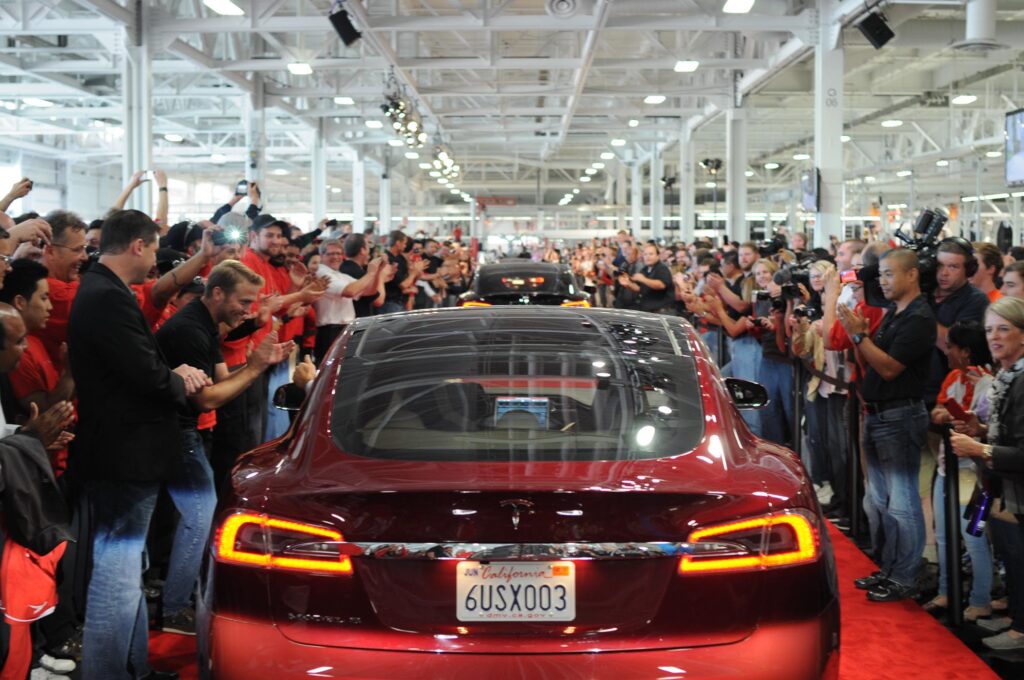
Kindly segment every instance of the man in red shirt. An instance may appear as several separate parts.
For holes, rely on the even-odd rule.
[[[62,368],[60,348],[67,338],[68,320],[72,303],[77,293],[79,282],[79,269],[88,258],[86,250],[86,224],[76,213],[56,209],[43,217],[52,230],[51,242],[42,248],[42,263],[48,270],[49,297],[53,307],[49,320],[45,328],[32,332],[42,343],[54,364]]]

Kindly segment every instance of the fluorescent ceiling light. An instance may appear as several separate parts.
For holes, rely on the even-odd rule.
[[[903,125],[903,121],[898,119],[889,119],[881,122],[881,126],[885,128],[895,128],[899,127]]]
[[[897,172],[896,173],[897,177],[907,177],[912,175],[914,173],[910,170],[902,170]]]
[[[777,169],[780,167],[779,163],[775,162],[768,162],[763,165],[764,169],[771,170]]]
[[[413,151],[409,151],[405,153],[405,157],[410,160],[416,160],[420,157],[419,156],[418,152]]]
[[[950,164],[948,160],[939,160],[937,161],[936,162],[936,166],[941,167],[946,167]]]
[[[991,158],[997,158],[1002,156],[1002,152],[993,150],[994,151],[989,151],[985,153],[986,157]]]
[[[846,143],[850,141],[851,137],[848,135],[841,135],[840,139],[842,143]]]
[[[627,140],[619,138],[611,139],[611,146],[620,147],[625,146]]]
[[[578,194],[580,193],[580,189],[576,188],[575,187],[572,191],[573,194]]]
[[[698,69],[700,62],[695,60],[680,60],[675,63],[674,71],[680,73],[692,73]]]
[[[376,120],[368,120],[364,122],[367,128],[374,129],[383,129],[383,122]]]
[[[755,0],[726,0],[726,1],[722,9],[723,13],[732,14],[745,14],[750,12],[754,4]]]
[[[288,175],[290,171],[284,168],[277,168],[272,171],[272,174],[280,176]]]
[[[422,162],[420,163],[419,164],[419,168],[422,169],[428,170],[433,166],[428,162]]]
[[[218,153],[213,153],[210,157],[211,162],[218,164],[222,164],[226,162],[226,156],[222,154]]]
[[[595,175],[598,171],[597,169],[593,168],[588,168],[585,170],[585,174],[590,175]]]
[[[866,183],[874,183],[877,179],[873,176],[865,176],[862,180]]]
[[[456,188],[453,188],[449,190],[451,194],[460,194],[460,190]]]
[[[628,122],[628,126],[632,128],[638,127],[639,123],[639,120],[635,119],[630,119]]]
[[[667,98],[663,95],[648,95],[644,100],[645,104],[655,105],[663,103]]]
[[[603,169],[605,168],[605,164],[600,162],[596,162],[592,164],[592,167],[596,169]]]
[[[164,139],[168,142],[177,143],[183,142],[184,139],[182,135],[177,134],[173,133],[168,133],[164,135]]]
[[[394,147],[401,147],[405,145],[405,144],[402,140],[396,139],[391,139],[389,140],[388,141],[388,145]]]
[[[810,158],[809,154],[803,153],[797,153],[792,156],[793,160],[802,161],[809,160]]]
[[[339,105],[346,106],[350,106],[354,105],[354,101],[351,97],[343,96],[339,96],[333,98],[334,103]]]
[[[333,187],[329,190],[334,194],[341,193],[341,191],[342,191],[340,187]]]
[[[959,106],[972,104],[977,100],[977,96],[968,94],[963,94],[955,96],[951,99],[951,103]]]
[[[46,108],[54,106],[53,102],[43,99],[31,97],[27,97],[22,99],[24,105],[29,107]]]
[[[710,181],[705,183],[705,187],[708,188],[714,188],[717,186],[717,182]]]
[[[440,177],[440,172],[436,170],[429,172],[429,176],[435,178]]]
[[[449,181],[445,178],[438,178],[437,181],[437,183],[442,184],[447,184],[448,182]]]
[[[604,160],[612,160],[615,158],[615,154],[612,152],[604,152],[600,154],[600,158]]]
[[[203,4],[215,13],[225,16],[239,16],[244,15],[244,11],[230,0],[203,0]]]
[[[292,62],[287,65],[287,68],[290,73],[294,75],[311,75],[313,72],[312,68],[308,63],[302,62]]]
[[[753,177],[755,173],[751,170],[747,170],[746,172],[745,170],[745,176],[749,178],[749,177]]]
[[[589,182],[591,181],[591,177],[586,175],[579,177],[579,181],[584,183]]]

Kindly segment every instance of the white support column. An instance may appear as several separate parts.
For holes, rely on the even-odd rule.
[[[326,162],[326,154],[324,134],[324,119],[320,117],[313,134],[310,177],[311,185],[311,202],[313,215],[312,220],[314,226],[327,215]]]
[[[380,178],[379,185],[379,222],[381,235],[387,234],[393,229],[392,218],[392,204],[391,183],[390,174],[386,173]]]
[[[263,80],[259,74],[255,74],[253,80],[253,91],[247,100],[245,122],[245,134],[247,155],[245,169],[245,176],[248,181],[262,182],[266,174],[266,137],[265,102]]]
[[[726,209],[727,216],[726,225],[729,240],[742,242],[748,239],[750,230],[746,220],[747,196],[747,179],[745,173],[748,163],[747,128],[747,112],[743,109],[733,107],[726,111],[726,180],[727,184]]]
[[[616,191],[615,202],[618,207],[617,212],[617,229],[622,230],[626,228],[625,210],[624,207],[627,202],[627,168],[625,162],[618,162],[616,170]]]
[[[664,175],[663,160],[659,146],[655,144],[652,150],[651,162],[650,185],[651,225],[651,238],[658,240],[664,238],[664,223],[663,219],[664,199],[664,189],[661,179]]]
[[[365,161],[361,158],[356,158],[352,164],[352,207],[353,217],[352,224],[354,233],[364,233],[366,224],[365,217],[366,213],[365,188]],[[378,241],[386,237],[386,233],[377,235]]]
[[[477,206],[477,196],[473,194],[472,199],[469,205],[470,213],[470,227],[469,234],[470,238],[475,237],[482,240],[481,227]]]
[[[679,173],[679,191],[680,229],[681,239],[687,243],[691,243],[695,238],[695,175],[694,146],[692,142],[692,132],[689,128],[688,124],[684,121],[679,144],[680,150]]]
[[[815,53],[814,95],[815,105],[815,165],[820,172],[819,211],[816,215],[815,226],[812,242],[814,247],[828,247],[831,236],[843,239],[843,227],[842,218],[844,202],[843,159],[843,146],[841,138],[843,132],[844,68],[844,49],[840,41],[839,32],[832,21],[838,2],[834,0],[821,0],[820,9],[819,41]]]
[[[141,31],[125,28],[125,57],[123,61],[124,153],[122,164],[123,185],[127,185],[133,172],[153,168],[152,157],[152,70],[150,50],[146,33],[144,17],[140,17]],[[145,182],[133,192],[125,208],[140,209],[148,214],[153,210],[152,182]],[[145,2],[137,6],[137,11],[145,12]]]
[[[631,196],[630,203],[631,211],[630,228],[634,237],[639,237],[641,226],[641,216],[643,201],[641,174],[641,168],[638,160],[634,156],[630,163],[631,178],[630,182]]]

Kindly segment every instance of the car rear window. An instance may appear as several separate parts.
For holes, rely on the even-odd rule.
[[[503,315],[419,317],[417,322],[399,317],[371,322],[365,330],[357,329],[347,345],[334,398],[331,430],[339,448],[355,455],[402,460],[491,461],[615,460],[665,457],[692,449],[703,437],[703,412],[693,359],[664,322],[627,323],[602,317],[601,313],[544,315],[529,312]]]
[[[579,292],[574,285],[571,273],[566,272],[550,271],[518,272],[505,270],[488,272],[486,266],[478,275],[476,289],[479,294],[487,295],[541,293],[575,294]]]

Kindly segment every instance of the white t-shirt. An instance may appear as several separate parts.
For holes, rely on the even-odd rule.
[[[324,266],[320,266],[317,271],[317,276],[327,276],[330,280],[328,287],[324,295],[313,304],[316,311],[316,322],[318,326],[344,324],[350,324],[357,318],[352,298],[343,297],[342,292],[357,279]]]

